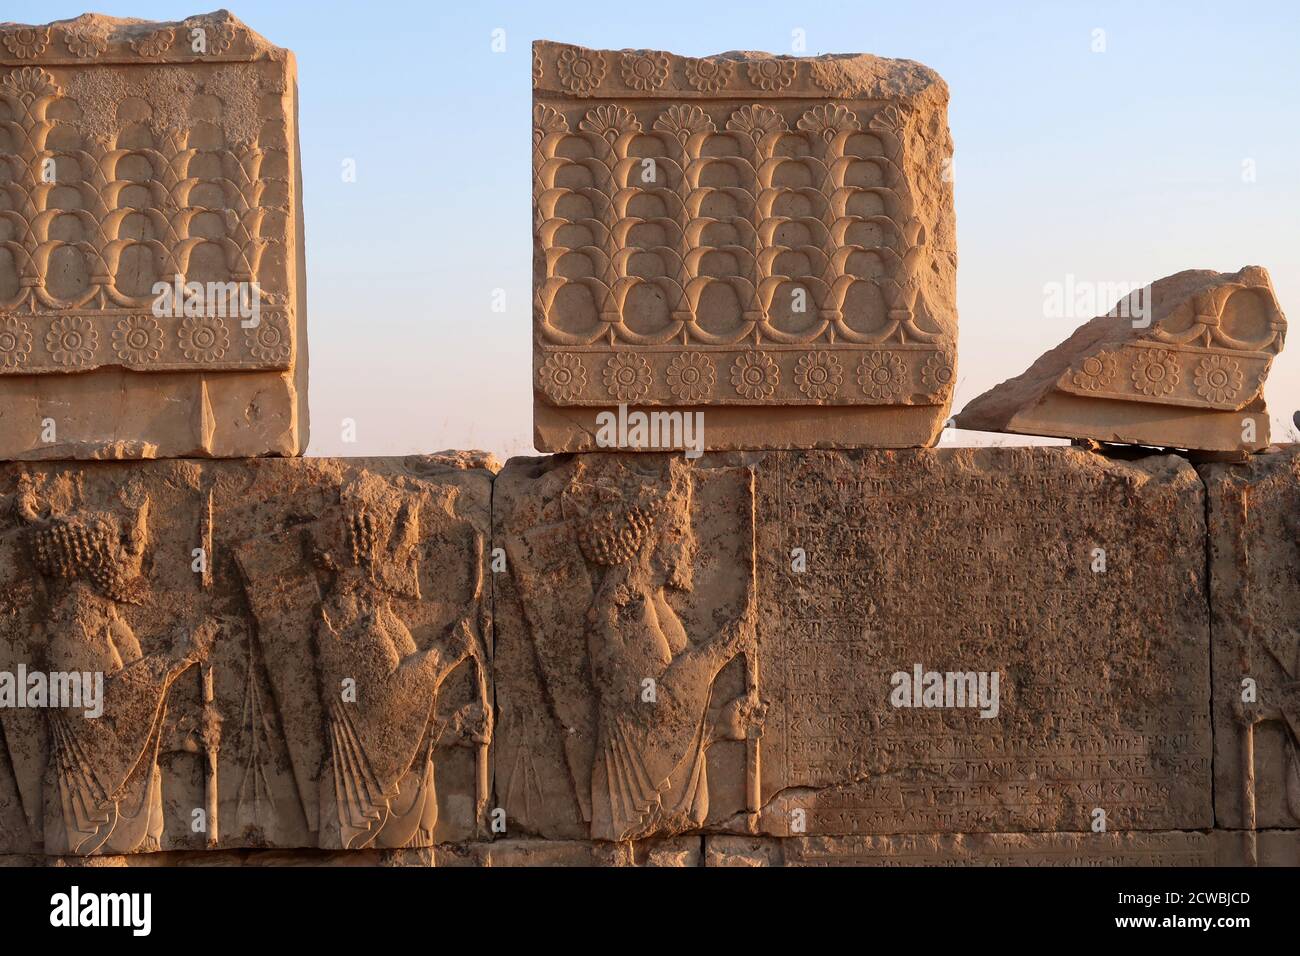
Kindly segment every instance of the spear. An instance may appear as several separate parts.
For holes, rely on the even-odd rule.
[[[481,830],[485,811],[490,800],[489,763],[490,744],[492,733],[492,713],[485,667],[476,642],[474,656],[479,696],[485,717],[484,739],[478,743],[476,754],[476,785],[477,795],[476,820]]]
[[[218,809],[218,776],[219,728],[211,719],[214,702],[214,688],[213,669],[205,661],[201,666],[204,713],[204,726],[201,734],[207,759],[207,773],[205,787],[205,800],[208,830],[207,843],[208,848],[215,848],[219,838]]]
[[[205,804],[208,830],[207,847],[214,848],[219,840],[218,809],[218,762],[220,742],[220,724],[216,719],[213,669],[207,658],[200,663],[203,705],[202,725],[200,733],[207,761],[207,771],[205,785]],[[213,489],[209,486],[206,491],[204,505],[200,513],[200,535],[203,558],[202,572],[199,579],[200,588],[210,588],[213,583],[213,536],[214,524]],[[203,400],[207,400],[205,383],[203,387]]]
[[[761,807],[760,784],[761,780],[760,751],[761,723],[755,720],[749,720],[746,727],[746,808],[752,814],[757,814]],[[756,649],[751,648],[746,654],[747,694],[757,703],[759,691],[759,682],[758,663]]]

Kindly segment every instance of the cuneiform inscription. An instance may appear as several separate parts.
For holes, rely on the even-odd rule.
[[[772,738],[764,756],[765,828],[778,833],[894,833],[910,831],[1088,830],[1102,808],[1108,827],[1139,829],[1208,824],[1208,637],[1199,550],[1201,492],[1190,470],[1167,459],[1135,465],[1112,463],[1066,450],[966,450],[895,455],[772,455],[760,470],[760,523],[765,574],[761,667],[773,685]],[[939,672],[997,672],[1002,695],[996,717],[958,709],[900,709],[889,704],[890,675],[920,664]],[[807,565],[794,571],[787,556],[798,547]]]

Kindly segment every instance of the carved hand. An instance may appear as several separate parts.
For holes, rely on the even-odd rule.
[[[453,729],[457,736],[467,742],[471,742],[475,744],[485,744],[490,742],[490,722],[485,708],[477,701],[466,705],[457,710],[452,719]]]

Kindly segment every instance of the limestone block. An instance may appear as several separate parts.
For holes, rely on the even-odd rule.
[[[487,550],[491,488],[490,459],[460,453],[399,459],[259,459],[242,462],[48,463],[0,468],[0,721],[5,752],[0,761],[0,850],[61,856],[118,855],[151,851],[255,848],[392,849],[474,839],[485,830],[489,799],[492,708]],[[100,675],[93,701],[52,693],[58,675]],[[40,701],[29,690],[33,674],[43,675],[52,692]]]
[[[1077,329],[1070,338],[1038,359],[1027,371],[975,398],[955,419],[961,428],[1223,452],[1257,451],[1269,445],[1269,417],[1263,401],[1263,387],[1273,359],[1283,346],[1286,324],[1265,269],[1251,265],[1234,274],[1189,270],[1160,280]]]
[[[298,455],[307,445],[305,279],[295,60],[224,12],[161,24],[91,15],[35,27],[0,23],[0,434],[1,459],[116,459]]]
[[[655,51],[603,51],[540,41],[533,47],[534,315],[535,444],[543,451],[581,451],[599,447],[599,413],[624,405],[634,411],[702,411],[708,449],[926,445],[934,442],[949,411],[956,352],[956,249],[946,85],[936,73],[912,61],[853,55],[800,58],[741,52],[696,59]]]
[[[1075,449],[975,449],[707,455],[694,464],[649,454],[513,460],[498,476],[494,502],[495,544],[508,554],[509,574],[496,575],[497,797],[514,832],[569,839],[625,840],[702,830],[791,835],[1091,831],[1102,812],[1108,830],[1160,830],[1211,827],[1208,609],[1205,596],[1203,487],[1191,465],[1171,455],[1120,463]]]
[[[1208,495],[1214,676],[1215,778],[1216,825],[1226,828],[1300,828],[1300,445],[1275,447],[1240,464],[1201,465]]]

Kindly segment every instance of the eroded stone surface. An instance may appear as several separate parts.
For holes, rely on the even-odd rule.
[[[108,857],[51,857],[40,855],[0,855],[0,866],[59,866],[82,867],[200,866],[437,867],[514,867],[533,866],[556,867],[693,867],[702,865],[702,844],[698,836],[620,844],[556,840],[519,840],[509,839],[402,849],[337,851],[232,850],[180,851]]]
[[[553,867],[692,867],[702,865],[702,841],[697,837],[680,837],[636,843],[612,843],[559,840],[530,840],[508,839],[464,845],[449,845],[437,847],[434,852],[437,866],[477,866],[500,867],[538,866]]]
[[[1070,338],[1038,359],[1027,371],[977,397],[955,418],[960,428],[1214,451],[1256,451],[1269,445],[1269,417],[1263,401],[1263,386],[1273,359],[1283,346],[1286,324],[1265,269],[1253,265],[1230,275],[1205,270],[1184,272],[1162,279],[1076,330]]]
[[[769,456],[759,472],[760,662],[764,699],[771,701],[762,749],[765,832],[814,834],[1086,830],[1101,809],[1111,830],[1210,827],[1208,608],[1204,580],[1204,498],[1196,473],[1184,460],[1166,455],[1122,463],[1072,449],[984,449],[917,453],[821,453]],[[890,676],[919,666],[926,672],[998,672],[1001,697],[997,717],[984,718],[976,708],[895,708],[890,701]],[[792,572],[791,553],[798,547],[807,555],[807,571]]]
[[[696,59],[654,51],[602,51],[548,42],[534,44],[534,335],[535,445],[546,452],[597,448],[597,413],[621,404],[646,410],[687,408],[707,411],[705,442],[710,449],[931,444],[947,415],[956,361],[955,243],[946,85],[933,71],[911,61],[856,55],[797,58],[738,52]]]
[[[1143,833],[1010,833],[778,838],[707,836],[703,865],[729,867],[782,866],[1126,866],[1171,867],[1252,865],[1257,858],[1261,865],[1294,866],[1300,863],[1300,834],[1280,831],[1256,833],[1257,848],[1248,845],[1250,835],[1219,831],[1200,832],[1171,831]]]
[[[110,857],[50,857],[39,855],[0,855],[0,866],[117,867],[227,867],[231,866],[400,867],[578,867],[635,866],[658,867],[883,866],[1284,866],[1300,866],[1300,830],[1277,830],[1256,832],[1215,830],[1092,834],[1071,833],[903,835],[864,837],[781,838],[717,835],[618,844],[557,840],[502,840],[397,850],[319,851],[238,850],[182,851]]]
[[[1122,462],[1060,448],[707,455],[694,467],[658,456],[602,456],[512,461],[496,480],[495,540],[509,555],[510,573],[497,578],[498,798],[514,828],[549,837],[622,839],[703,829],[808,835],[1089,830],[1102,810],[1110,829],[1151,830],[1211,827],[1208,611],[1204,588],[1204,498],[1195,470],[1172,455]],[[931,672],[1000,675],[997,715],[982,717],[977,707],[894,707],[894,675]]]
[[[491,489],[490,459],[462,454],[406,458],[8,465],[0,475],[0,672],[102,672],[102,717],[75,706],[0,709],[6,757],[0,761],[0,849],[60,856],[239,847],[384,849],[472,839],[484,831],[490,787],[488,754],[492,717],[487,551]]]
[[[0,459],[107,459],[297,455],[307,446],[305,300],[295,61],[224,12],[166,24],[91,15],[34,27],[0,23],[0,323]],[[161,299],[159,283],[182,291]]]
[[[1200,469],[1208,492],[1214,645],[1215,773],[1216,825],[1228,828],[1300,827],[1300,445],[1275,448],[1240,465],[1203,465]]]

